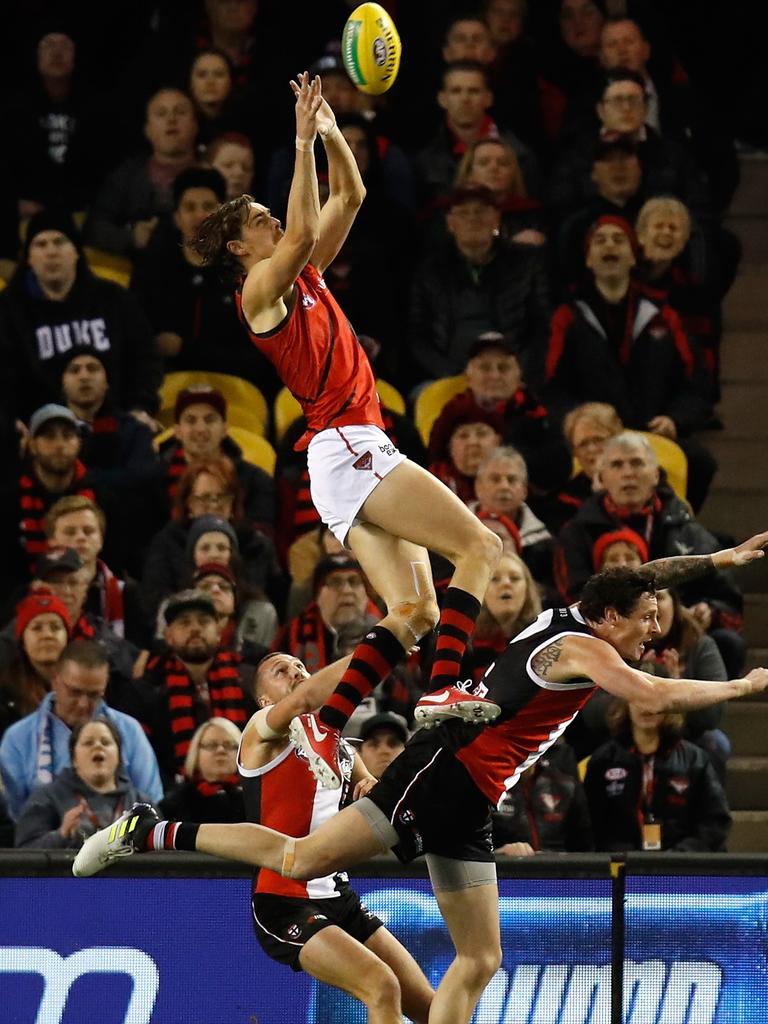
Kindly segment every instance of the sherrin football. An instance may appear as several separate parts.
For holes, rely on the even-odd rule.
[[[399,68],[402,48],[399,36],[391,17],[380,4],[370,2],[359,5],[352,13],[345,24],[342,39],[342,57],[347,73],[357,88],[366,94],[379,95],[388,90],[395,80]]]

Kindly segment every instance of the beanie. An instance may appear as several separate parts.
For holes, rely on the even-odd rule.
[[[615,543],[625,543],[636,549],[643,563],[647,562],[649,557],[648,547],[644,539],[635,531],[630,528],[626,527],[621,529],[608,532],[600,536],[596,541],[593,547],[593,564],[596,572],[600,571],[606,549]]]
[[[232,552],[239,553],[239,543],[235,530],[229,521],[218,516],[208,515],[203,515],[192,520],[188,529],[186,551],[188,558],[193,559],[195,545],[203,534],[211,532],[219,532],[224,534],[229,538]]]
[[[46,231],[58,231],[65,235],[72,243],[82,256],[82,240],[79,232],[70,214],[66,211],[50,208],[41,211],[30,218],[25,237],[23,249],[23,258],[25,263],[28,259],[29,247],[36,235]]]
[[[49,591],[45,590],[36,590],[20,601],[16,606],[15,633],[16,640],[20,641],[26,628],[34,618],[44,614],[56,614],[61,618],[68,633],[70,632],[70,625],[68,612],[66,607],[58,597]]]

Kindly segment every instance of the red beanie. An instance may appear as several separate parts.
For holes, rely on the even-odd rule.
[[[36,590],[19,602],[16,608],[15,629],[15,638],[19,641],[30,622],[39,615],[51,613],[58,615],[62,620],[69,635],[71,629],[67,608],[59,598],[48,590]]]
[[[614,543],[623,542],[635,548],[639,554],[643,563],[647,562],[649,557],[648,547],[644,539],[632,529],[626,527],[600,535],[593,547],[593,563],[595,571],[599,573],[606,549]]]
[[[634,229],[630,223],[624,218],[620,216],[611,214],[607,214],[599,217],[592,223],[585,236],[584,241],[584,250],[587,254],[593,236],[596,230],[603,225],[613,225],[623,231],[628,237],[633,252],[636,257],[639,255],[639,246],[637,237]]]

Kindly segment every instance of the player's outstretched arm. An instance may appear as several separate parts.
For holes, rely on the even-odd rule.
[[[334,259],[344,243],[366,194],[365,187],[356,160],[341,131],[337,126],[334,115],[327,101],[323,100],[317,115],[318,132],[325,148],[328,162],[329,180],[329,197],[320,214],[319,236],[311,257],[312,264],[322,273]]]
[[[673,587],[705,574],[713,569],[721,569],[738,568],[763,557],[765,553],[764,549],[768,543],[768,531],[754,536],[735,547],[723,549],[713,554],[674,556],[654,560],[646,564],[639,570],[654,574],[658,588]]]
[[[535,656],[533,666],[535,671],[547,678],[547,671],[555,682],[568,678],[585,677],[591,679],[601,688],[650,712],[685,712],[710,706],[728,700],[763,691],[768,688],[768,670],[757,668],[743,678],[725,681],[715,681],[659,678],[633,668],[625,663],[613,647],[599,638],[569,636],[561,639],[561,654],[557,656],[548,648]],[[548,653],[549,667],[544,663],[544,673],[535,661]]]
[[[320,79],[316,76],[311,82],[306,72],[290,83],[296,99],[296,155],[294,173],[288,199],[285,230],[272,255],[251,268],[243,286],[243,308],[249,320],[276,303],[291,287],[309,260],[318,238],[320,210],[317,177],[314,156],[314,145],[317,132],[317,115],[322,103]]]

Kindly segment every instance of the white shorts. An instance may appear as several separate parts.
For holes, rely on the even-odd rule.
[[[328,428],[315,435],[310,442],[307,453],[311,496],[317,512],[336,538],[343,544],[364,502],[382,479],[406,458],[394,445],[380,428],[370,424]]]

